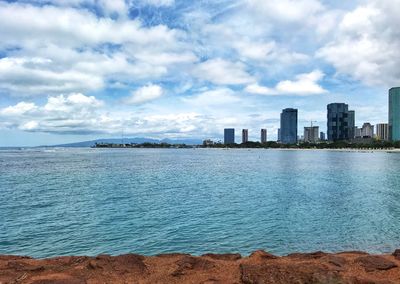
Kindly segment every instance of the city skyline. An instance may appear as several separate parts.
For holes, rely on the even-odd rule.
[[[262,143],[269,141],[277,141],[283,144],[295,144],[299,142],[308,142],[329,141],[346,141],[363,142],[363,139],[374,138],[386,141],[400,141],[400,87],[393,87],[388,90],[388,107],[389,111],[388,120],[374,125],[369,122],[362,123],[361,127],[355,124],[356,118],[356,110],[349,110],[349,105],[345,103],[329,103],[327,106],[327,119],[326,132],[320,131],[320,127],[312,124],[318,121],[310,120],[310,126],[304,126],[304,130],[303,135],[299,135],[298,114],[298,109],[290,108],[283,109],[280,115],[280,128],[277,129],[277,136],[275,140],[266,140],[268,128],[260,128],[261,134],[259,141]],[[230,144],[235,143],[235,128],[224,129],[224,144]],[[249,129],[242,129],[242,143],[258,140],[249,140]],[[231,142],[226,143],[227,139]],[[227,137],[227,130],[229,133]]]
[[[165,138],[221,138],[221,130],[227,125],[249,129],[249,140],[259,138],[259,126],[269,129],[269,139],[276,139],[280,110],[289,107],[299,109],[299,133],[314,120],[321,130],[326,124],[325,106],[331,102],[345,102],[358,112],[355,123],[360,126],[367,121],[374,125],[388,120],[387,88],[399,85],[399,59],[397,55],[400,45],[397,33],[399,0],[369,1],[294,0],[272,1],[253,0],[185,1],[181,0],[97,1],[88,0],[68,1],[24,1],[0,1],[0,146],[29,146],[66,143],[99,138],[134,137]]]

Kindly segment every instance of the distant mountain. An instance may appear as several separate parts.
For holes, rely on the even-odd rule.
[[[95,143],[114,143],[118,144],[122,142],[126,144],[134,143],[139,144],[148,142],[149,143],[163,143],[176,144],[197,145],[202,144],[202,139],[163,139],[161,140],[149,138],[142,138],[125,138],[124,139],[118,138],[98,139],[89,141],[85,141],[72,143],[53,145],[49,147],[90,147],[95,145]]]

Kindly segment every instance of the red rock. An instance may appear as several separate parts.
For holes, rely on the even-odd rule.
[[[317,259],[325,256],[328,255],[328,254],[321,251],[316,251],[318,252],[308,253],[297,253],[289,254],[288,257],[298,258],[303,259]]]
[[[295,265],[291,264],[287,265],[279,265],[275,264],[271,265],[248,265],[244,264],[240,266],[241,272],[241,279],[244,284],[272,283],[277,284],[300,283],[343,283],[343,280],[339,274],[329,270],[322,266],[313,264],[303,265]]]
[[[400,249],[396,249],[393,253],[392,255],[398,260],[400,260]]]
[[[215,254],[210,253],[202,255],[203,257],[207,257],[218,260],[234,261],[238,260],[242,258],[240,254],[236,253],[237,254]]]
[[[178,266],[176,270],[170,275],[175,276],[180,276],[185,274],[186,272],[191,270],[198,271],[208,270],[214,268],[215,266],[213,262],[203,258],[199,257],[188,256],[184,256],[184,257],[177,261],[176,264]]]
[[[371,272],[377,270],[388,270],[397,267],[395,263],[380,256],[373,256],[370,255],[366,256],[360,257],[355,260],[355,262],[360,264],[367,272]]]
[[[257,258],[266,260],[269,259],[276,259],[279,257],[274,255],[264,251],[265,250],[258,250],[254,252],[248,257],[253,258]]]

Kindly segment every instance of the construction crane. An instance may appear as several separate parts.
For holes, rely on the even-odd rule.
[[[312,121],[311,119],[311,129],[313,127],[313,123],[316,123],[318,121]]]

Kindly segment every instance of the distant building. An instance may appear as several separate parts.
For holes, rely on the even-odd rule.
[[[357,127],[355,127],[355,138],[361,138],[362,136],[362,129]]]
[[[364,138],[373,138],[374,132],[374,126],[367,122],[368,123],[364,123],[361,129],[361,137]]]
[[[261,135],[260,139],[261,143],[266,143],[267,141],[267,129],[261,129]]]
[[[280,119],[280,141],[285,144],[293,144],[297,143],[297,135],[298,113],[298,109],[288,108],[282,111]]]
[[[394,141],[399,141],[400,139],[400,87],[394,87],[396,88],[391,88],[389,91],[389,125],[388,123],[389,131],[389,140]]]
[[[224,144],[234,144],[235,142],[235,129],[231,128],[227,128],[225,129],[224,130]]]
[[[205,139],[207,140],[203,140],[203,146],[207,146],[205,147],[210,146],[211,146],[215,144],[215,142],[214,141],[210,139]]]
[[[308,142],[313,143],[317,142],[319,138],[319,127],[317,126],[313,126],[311,127],[304,127],[304,142]]]
[[[277,135],[277,141],[280,142],[281,140],[281,132],[280,128],[278,128]]]
[[[321,141],[325,141],[326,140],[325,133],[324,132],[320,132],[320,139]]]
[[[378,140],[382,140],[386,141],[389,140],[388,125],[387,123],[379,123],[381,124],[376,124],[376,136]]]
[[[348,105],[343,103],[332,103],[327,106],[327,135],[329,141],[348,140],[349,138],[349,114]]]
[[[348,123],[348,133],[349,131],[348,139],[350,139],[350,140],[355,138],[355,111],[353,110],[349,110]]]
[[[242,129],[242,143],[247,143],[248,141],[248,129]]]

